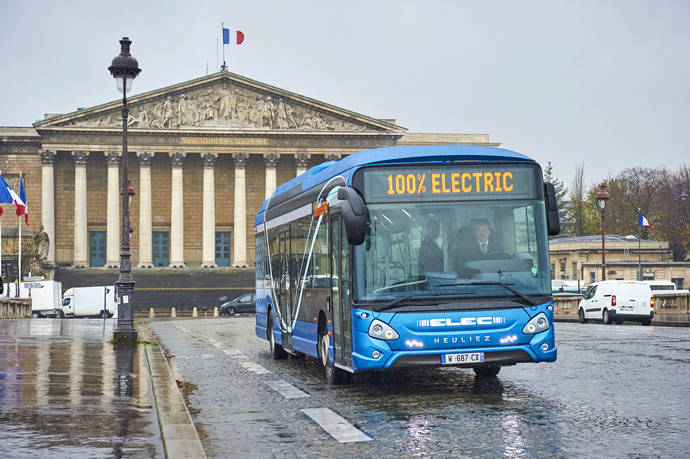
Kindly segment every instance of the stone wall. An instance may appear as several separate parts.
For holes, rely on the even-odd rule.
[[[31,317],[31,300],[27,299],[22,299],[0,298],[0,319],[17,318],[22,318]]]
[[[654,294],[655,303],[653,324],[662,324],[662,323],[690,325],[690,293],[687,292],[679,293],[668,292],[664,293],[658,292]],[[578,305],[583,295],[554,295],[554,318],[557,320],[578,320]]]

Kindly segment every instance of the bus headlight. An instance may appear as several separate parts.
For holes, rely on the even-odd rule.
[[[548,319],[546,315],[543,312],[538,314],[528,322],[525,326],[522,331],[525,334],[536,334],[546,330],[550,327]]]
[[[391,327],[387,324],[375,318],[370,325],[369,329],[368,334],[373,338],[384,340],[395,340],[399,338],[398,333]]]

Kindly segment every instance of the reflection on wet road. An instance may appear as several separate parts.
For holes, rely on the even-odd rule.
[[[313,358],[271,360],[267,342],[254,337],[254,317],[234,317],[230,319],[155,321],[150,324],[170,353],[179,376],[197,387],[187,395],[208,456],[224,457],[229,450],[238,455],[313,455],[342,457],[420,455],[424,456],[589,457],[683,457],[690,451],[690,439],[686,434],[690,420],[690,329],[557,323],[559,358],[555,364],[525,364],[504,368],[498,378],[476,379],[472,371],[446,367],[360,375],[348,386],[328,387],[325,382],[322,367]],[[340,443],[303,411],[329,408],[373,441]],[[310,397],[287,397],[277,389],[290,385]],[[250,371],[253,366],[260,366],[265,372]]]
[[[112,336],[113,322],[97,320],[24,319],[0,321],[0,443],[3,457],[26,457],[30,456],[53,457],[160,457],[164,454],[150,389],[143,346],[130,350],[116,350],[108,341]]]

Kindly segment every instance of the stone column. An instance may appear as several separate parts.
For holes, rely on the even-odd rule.
[[[119,267],[120,231],[120,226],[119,219],[121,218],[120,207],[119,167],[121,154],[120,152],[112,151],[105,153],[107,165],[107,215],[106,238],[106,259],[105,266],[109,268],[115,268]]]
[[[87,178],[86,171],[87,159],[89,152],[77,151],[72,152],[75,163],[74,209],[74,240],[73,267],[87,267],[89,263],[87,255],[88,244],[87,215]]]
[[[298,176],[305,172],[306,172],[308,165],[308,161],[311,155],[312,154],[303,153],[295,155],[296,163],[296,175]]]
[[[171,205],[171,220],[170,243],[170,267],[175,268],[180,267],[185,267],[184,256],[184,223],[183,200],[183,163],[186,153],[178,152],[171,152],[170,155],[172,163],[172,182]]]
[[[153,266],[152,255],[152,218],[151,195],[151,160],[153,156],[153,152],[137,152],[140,165],[139,204],[139,247],[138,268],[150,268]]]
[[[235,162],[234,202],[234,218],[233,241],[232,253],[233,259],[232,265],[238,267],[247,266],[246,247],[246,191],[245,170],[248,154],[240,153],[233,153],[233,158]]]
[[[203,161],[203,220],[202,243],[202,261],[201,266],[205,268],[212,268],[217,267],[215,260],[215,197],[214,168],[218,153],[202,153],[201,157]]]
[[[278,159],[281,155],[278,153],[264,153],[265,167],[265,199],[267,199],[272,195],[276,188],[276,167]]]
[[[53,266],[56,264],[55,251],[55,199],[54,176],[54,168],[56,152],[47,150],[41,150],[40,153],[42,164],[42,222],[43,228],[49,239],[49,248],[46,260],[46,264]]]

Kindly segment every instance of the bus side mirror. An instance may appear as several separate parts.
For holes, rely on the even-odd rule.
[[[348,243],[354,245],[358,245],[362,244],[365,238],[366,230],[366,212],[363,198],[352,187],[341,187],[338,191],[338,199],[342,201],[342,212]]]
[[[553,236],[560,234],[560,221],[557,198],[556,199],[555,189],[552,183],[544,182],[544,192],[548,235]]]

